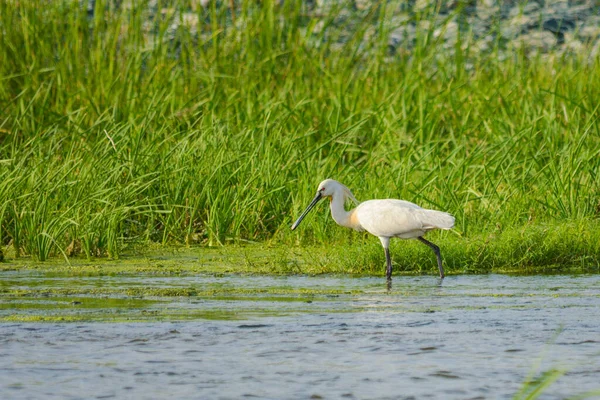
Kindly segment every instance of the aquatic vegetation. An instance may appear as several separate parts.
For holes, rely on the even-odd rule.
[[[569,373],[568,368],[560,367],[555,367],[540,371],[543,358],[548,351],[547,347],[544,351],[535,361],[532,369],[524,381],[519,391],[513,397],[514,400],[533,400],[539,398],[550,391],[549,387],[555,382]],[[584,399],[597,397],[600,393],[600,389],[597,389],[584,392],[577,391],[570,394],[569,399]],[[555,343],[560,334],[564,330],[561,326],[556,332],[553,338],[547,344],[548,347]]]
[[[390,55],[386,45],[392,22],[384,8],[376,8],[350,32],[333,24],[317,25],[296,1],[281,7],[268,1],[245,4],[233,28],[225,8],[198,9],[193,24],[180,24],[173,31],[173,20],[183,21],[186,2],[172,2],[173,7],[148,19],[141,8],[108,9],[89,18],[86,10],[67,2],[52,2],[41,9],[29,2],[1,2],[0,9],[0,168],[0,242],[8,259],[27,255],[43,261],[51,257],[121,257],[135,243],[215,246],[259,242],[269,245],[334,245],[322,255],[282,254],[277,263],[257,264],[261,272],[311,273],[328,272],[379,273],[381,261],[365,238],[337,228],[324,213],[291,233],[289,225],[314,193],[314,184],[330,176],[353,186],[358,199],[395,197],[455,214],[456,230],[436,237],[449,273],[495,271],[504,267],[523,272],[565,268],[599,271],[600,194],[600,67],[590,48],[573,55],[530,55],[523,52],[502,58],[492,49],[486,54],[473,51],[465,37],[457,42],[455,52],[444,52],[428,31],[416,36],[415,43]],[[433,272],[423,261],[429,255],[405,243],[394,262],[408,273]],[[371,35],[374,20],[382,29]]]

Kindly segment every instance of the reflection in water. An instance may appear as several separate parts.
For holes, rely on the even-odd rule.
[[[150,305],[113,303],[112,313],[133,317],[138,306],[147,312],[147,322],[127,323],[42,323],[4,322],[0,324],[0,399],[45,398],[77,399],[82,397],[111,398],[300,398],[434,398],[453,399],[476,398],[512,398],[532,371],[538,374],[556,367],[569,372],[548,388],[543,398],[560,399],[600,387],[597,380],[600,352],[597,325],[600,296],[598,276],[513,277],[508,276],[446,276],[443,286],[432,277],[395,277],[394,287],[384,287],[380,278],[195,276],[166,278],[132,277],[92,278],[79,284],[102,286],[104,278],[128,286],[191,287],[203,294],[212,287],[217,295],[158,298]],[[72,298],[50,299],[66,307],[61,311],[67,316],[85,312],[86,298],[79,305],[71,304]],[[17,313],[32,315],[40,311],[30,307],[21,310],[2,308],[0,316]],[[185,318],[186,314],[217,317],[220,310],[231,319]],[[228,294],[228,287],[249,289]],[[284,288],[278,296],[275,287]]]

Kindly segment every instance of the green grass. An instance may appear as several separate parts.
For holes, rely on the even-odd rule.
[[[247,241],[298,246],[332,244],[345,257],[341,269],[380,269],[382,262],[377,240],[336,227],[322,206],[294,233],[288,227],[313,196],[318,182],[330,176],[350,186],[359,200],[382,197],[401,198],[456,215],[456,230],[430,236],[440,245],[450,272],[486,272],[501,266],[524,272],[552,266],[598,271],[600,260],[600,67],[587,49],[578,55],[501,53],[500,45],[484,55],[472,51],[472,38],[465,34],[453,51],[445,51],[429,31],[418,32],[416,45],[390,54],[386,44],[397,2],[356,14],[340,26],[334,23],[338,10],[316,18],[297,1],[280,7],[269,1],[243,4],[233,23],[228,8],[215,5],[193,11],[186,2],[163,2],[153,17],[143,3],[132,9],[117,9],[97,0],[94,19],[74,1],[52,2],[41,9],[27,2],[0,2],[0,239],[7,257],[32,256],[39,260],[76,254],[117,258],[129,243],[222,245]],[[393,249],[395,262],[413,272],[435,267],[426,249],[405,241]]]

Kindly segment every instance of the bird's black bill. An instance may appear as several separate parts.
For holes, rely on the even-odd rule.
[[[313,199],[309,205],[301,215],[291,227],[291,230],[294,230],[301,222],[304,218],[318,202],[320,200],[321,200],[322,196],[320,192],[318,192],[314,199]]]

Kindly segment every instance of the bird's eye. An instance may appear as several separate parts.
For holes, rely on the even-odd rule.
[[[319,192],[324,192],[325,190],[324,186],[323,188],[321,188],[320,187]]]

